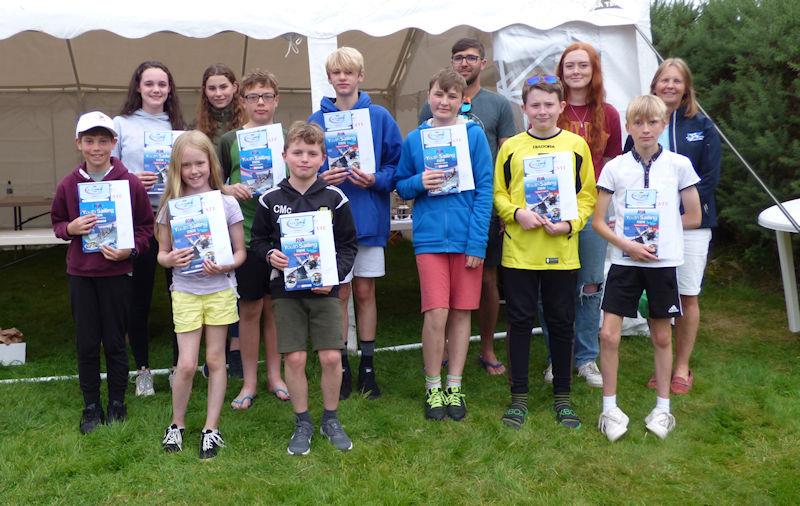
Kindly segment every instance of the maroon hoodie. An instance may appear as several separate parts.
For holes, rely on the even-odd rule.
[[[57,188],[51,210],[51,219],[54,232],[57,237],[70,241],[67,254],[67,273],[74,276],[105,277],[132,273],[132,259],[117,262],[105,259],[101,252],[84,253],[82,249],[82,236],[69,236],[66,229],[69,223],[80,216],[79,212],[78,183],[95,181],[85,171],[85,161],[61,180]],[[129,172],[119,159],[111,157],[112,168],[102,181],[129,180],[135,246],[139,254],[148,250],[150,239],[153,235],[154,219],[152,210],[146,190],[137,177]]]

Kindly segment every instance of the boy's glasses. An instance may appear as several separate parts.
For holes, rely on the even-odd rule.
[[[461,64],[465,59],[469,64],[474,64],[483,59],[477,55],[469,55],[458,55],[452,56],[451,61],[456,64]]]
[[[559,84],[559,78],[554,75],[536,75],[528,78],[526,82],[528,86],[533,86],[539,83],[554,84]]]
[[[271,103],[276,99],[276,95],[272,93],[268,93],[258,94],[252,93],[254,94],[248,94],[244,96],[245,101],[250,104],[258,104],[259,100],[263,100],[265,104]]]

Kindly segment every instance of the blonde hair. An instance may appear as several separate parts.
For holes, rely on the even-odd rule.
[[[360,74],[364,74],[364,59],[362,54],[357,50],[351,47],[344,46],[337,49],[328,55],[325,66],[328,75],[337,70],[343,70],[355,72]]]
[[[224,184],[221,173],[221,167],[213,143],[204,133],[198,130],[191,130],[183,133],[174,141],[167,173],[167,183],[155,216],[160,217],[162,212],[166,212],[167,202],[172,199],[183,197],[182,187],[181,168],[185,149],[189,147],[199,150],[207,156],[209,163],[209,185],[212,190],[220,190]]]
[[[699,111],[699,109],[693,84],[693,78],[687,63],[682,58],[668,58],[661,63],[657,69],[651,82],[650,89],[651,94],[655,95],[656,85],[660,78],[662,73],[664,73],[668,67],[674,67],[682,76],[685,89],[680,105],[686,108],[684,114],[687,118],[694,117]]]
[[[626,113],[626,123],[633,123],[636,119],[645,120],[656,118],[666,121],[667,113],[667,107],[661,98],[654,95],[635,96],[629,104]]]

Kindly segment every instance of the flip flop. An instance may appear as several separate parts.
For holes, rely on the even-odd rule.
[[[685,378],[677,375],[673,375],[671,382],[670,389],[673,394],[680,395],[684,395],[689,393],[693,386],[693,380],[694,382],[693,374],[691,370],[689,371],[688,377]]]
[[[500,362],[491,362],[483,358],[482,355],[478,355],[477,360],[480,366],[490,375],[502,375],[505,371],[505,366]]]
[[[231,401],[231,408],[235,411],[243,411],[248,410],[252,407],[254,403],[255,395],[251,396],[247,395],[240,399],[236,398]],[[249,401],[249,403],[245,408],[244,403]]]
[[[280,387],[273,389],[272,392],[277,399],[281,401],[289,401],[290,399],[290,395],[287,389],[285,388]]]

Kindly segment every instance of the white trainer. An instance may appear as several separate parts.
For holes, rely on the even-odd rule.
[[[587,383],[590,387],[601,388],[603,387],[603,382],[602,375],[595,361],[591,361],[581,365],[578,369],[578,376],[585,378]]]
[[[553,382],[553,376],[552,363],[550,363],[543,373],[543,378],[544,382],[548,384],[552,384]]]
[[[142,368],[137,371],[135,382],[135,396],[153,396],[154,394],[153,377],[149,369]]]
[[[610,410],[602,413],[601,414],[598,421],[598,428],[602,434],[606,435],[609,441],[613,443],[623,436],[628,430],[629,417],[618,407],[615,407]]]
[[[646,428],[651,432],[661,439],[664,440],[670,432],[674,429],[676,424],[674,416],[670,413],[658,408],[654,408],[649,415],[645,418]]]

